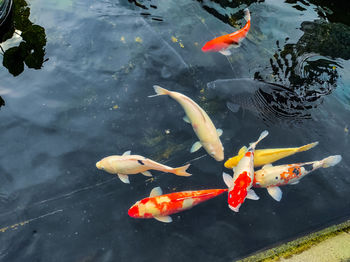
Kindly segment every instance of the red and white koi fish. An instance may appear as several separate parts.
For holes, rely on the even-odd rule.
[[[322,159],[324,160],[309,162],[292,164],[275,166],[268,164],[263,167],[259,170],[255,172],[255,175],[253,183],[253,187],[259,187],[266,188],[268,192],[276,201],[280,201],[282,197],[282,192],[279,186],[288,185],[293,185],[298,184],[301,178],[314,171],[320,168],[326,168],[334,166],[340,162],[342,158],[340,155],[335,155]]]
[[[148,170],[156,170],[169,173],[172,173],[179,176],[190,176],[192,175],[186,172],[190,164],[181,167],[175,168],[170,167],[156,162],[139,155],[130,155],[130,151],[126,151],[123,155],[114,155],[106,157],[96,163],[96,167],[107,172],[111,174],[117,174],[120,180],[125,183],[130,183],[129,180],[128,175],[133,174],[141,173],[146,176],[153,176]]]
[[[204,52],[219,52],[224,55],[227,56],[231,55],[230,48],[235,48],[240,46],[240,42],[245,38],[250,28],[251,23],[251,19],[249,10],[247,8],[243,11],[245,12],[245,17],[244,17],[247,22],[245,26],[241,29],[237,31],[230,34],[224,35],[211,40],[205,44],[202,48],[203,53]]]
[[[231,210],[238,212],[240,207],[246,198],[254,200],[258,200],[259,198],[251,188],[253,184],[254,174],[254,153],[256,145],[264,138],[268,135],[268,131],[264,130],[261,134],[259,138],[255,143],[251,143],[247,151],[244,156],[233,170],[234,174],[233,179],[229,174],[223,173],[223,177],[225,184],[229,187],[228,200],[228,205]]]
[[[182,106],[185,111],[186,115],[184,118],[184,120],[192,125],[193,129],[200,141],[194,143],[191,149],[191,153],[195,152],[203,146],[207,153],[218,161],[222,161],[224,158],[224,150],[221,142],[219,137],[222,133],[222,129],[216,129],[214,125],[209,117],[206,113],[201,107],[188,97],[180,93],[176,92],[170,91],[159,86],[154,86],[154,89],[157,94],[148,97],[152,97],[160,95],[167,95],[175,100]]]
[[[168,223],[172,222],[172,218],[169,215],[183,211],[189,209],[198,204],[202,202],[206,201],[219,195],[227,191],[227,189],[215,189],[192,191],[188,191],[176,192],[168,194],[162,195],[162,191],[160,187],[156,187],[151,191],[150,196],[141,200],[136,202],[128,211],[128,216],[135,218],[154,218],[159,221],[163,222]]]

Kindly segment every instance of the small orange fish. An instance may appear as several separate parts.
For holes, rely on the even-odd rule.
[[[168,215],[183,211],[189,209],[198,204],[205,201],[215,197],[223,193],[228,191],[228,189],[215,189],[192,191],[188,191],[176,192],[168,194],[162,195],[162,191],[160,187],[156,187],[151,191],[150,196],[141,200],[136,202],[128,211],[128,216],[135,218],[154,218],[162,222],[168,223],[172,222],[172,218]]]
[[[240,43],[246,36],[250,28],[251,23],[250,22],[251,19],[249,10],[247,8],[243,11],[245,12],[245,17],[244,17],[247,22],[245,26],[241,29],[237,31],[230,34],[224,35],[211,40],[205,44],[202,48],[203,53],[204,52],[219,52],[224,55],[226,56],[231,55],[231,53],[228,49],[232,48],[239,47]]]

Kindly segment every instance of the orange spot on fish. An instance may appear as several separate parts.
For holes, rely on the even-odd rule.
[[[248,151],[245,155],[247,157],[251,157],[252,153],[253,152]]]
[[[237,207],[238,205],[243,203],[247,195],[247,189],[250,185],[252,181],[252,179],[251,179],[246,171],[242,172],[235,181],[235,184],[232,190],[230,191],[228,200],[228,204],[233,207]]]

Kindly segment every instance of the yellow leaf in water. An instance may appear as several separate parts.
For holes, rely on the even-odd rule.
[[[202,94],[204,93],[204,89],[203,87],[200,91],[201,95]]]
[[[336,66],[333,66],[332,69],[335,70],[336,68]]]
[[[136,37],[135,40],[135,42],[142,43],[143,41],[140,37]]]
[[[197,42],[195,42],[194,45],[197,46],[200,44]]]
[[[120,106],[117,105],[113,106],[113,109],[118,109],[119,107]]]
[[[121,42],[125,44],[126,43],[125,38],[123,35],[120,40],[121,40]]]
[[[184,48],[184,45],[181,43],[179,43],[180,47],[183,48]]]
[[[179,41],[178,40],[176,37],[172,36],[171,39],[174,43]]]
[[[347,126],[344,128],[344,132],[348,133],[349,131],[348,127]]]

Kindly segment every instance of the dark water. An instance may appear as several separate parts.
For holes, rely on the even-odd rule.
[[[23,40],[3,54],[3,65],[0,69],[0,244],[0,261],[229,261],[350,217],[349,135],[350,123],[350,22],[346,1],[233,1],[140,1],[44,0],[30,1],[18,0],[14,16],[15,27],[22,32]],[[173,217],[173,224],[164,224],[154,220],[136,220],[128,217],[127,210],[136,201],[149,195],[152,188],[160,185],[164,192],[226,187],[222,180],[223,165],[206,155],[203,149],[191,155],[189,151],[196,138],[190,126],[182,121],[183,111],[177,103],[166,97],[149,98],[154,83],[184,93],[199,103],[208,113],[217,127],[224,130],[222,139],[225,149],[225,159],[235,154],[240,147],[254,141],[263,129],[268,129],[270,134],[259,147],[290,147],[320,140],[316,149],[279,161],[283,163],[317,160],[330,155],[341,154],[344,161],[332,168],[319,170],[303,179],[299,185],[282,187],[283,197],[280,203],[273,200],[264,189],[256,189],[260,201],[247,200],[237,214],[227,208],[226,194]],[[141,175],[130,176],[131,185],[124,184],[117,178],[96,169],[95,163],[103,157],[128,150],[172,166],[179,166],[190,161],[192,177],[186,178],[154,172],[156,178],[152,181]],[[252,17],[252,25],[248,37],[229,59],[220,54],[200,52],[201,46],[216,35],[232,32],[244,24],[242,9],[249,7]],[[212,96],[206,83],[222,79],[238,79],[253,81],[251,90],[243,83],[231,87],[243,92]],[[234,98],[239,108],[233,113],[225,106]],[[1,39],[9,39],[15,31],[12,27]],[[261,88],[261,80],[268,83]]]

